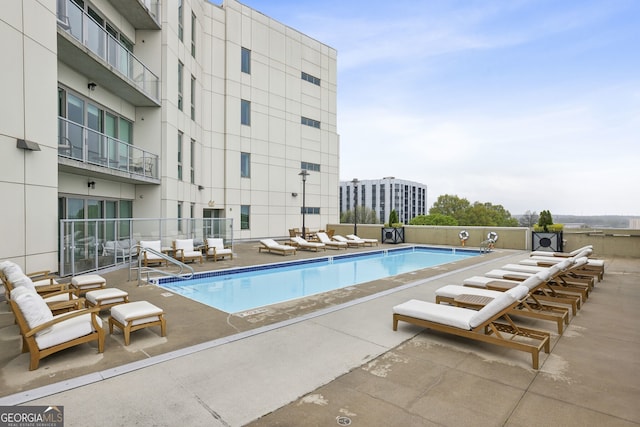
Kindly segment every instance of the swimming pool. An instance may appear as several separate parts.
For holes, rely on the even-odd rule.
[[[237,313],[260,307],[376,280],[451,262],[478,255],[478,251],[470,250],[417,247],[373,251],[309,259],[200,273],[187,280],[176,278],[161,278],[156,282],[160,287],[228,313]]]

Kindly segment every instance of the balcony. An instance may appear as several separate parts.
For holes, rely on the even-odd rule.
[[[160,106],[160,86],[158,77],[116,39],[90,17],[71,0],[60,0],[58,10],[58,58],[63,62],[88,78],[99,86],[137,106]]]
[[[159,171],[159,156],[148,152],[132,145],[63,118],[58,117],[58,160],[60,170],[78,174],[80,169],[87,175],[96,176],[100,175],[108,179],[138,184],[160,184]]]
[[[108,0],[136,29],[153,30],[161,30],[160,17],[160,4],[159,0]]]

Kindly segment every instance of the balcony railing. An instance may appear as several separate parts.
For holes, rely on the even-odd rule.
[[[71,0],[59,0],[57,14],[59,27],[76,39],[98,56],[111,65],[113,69],[139,90],[157,102],[159,98],[159,78],[152,72],[124,46]]]
[[[110,169],[151,178],[159,179],[159,156],[148,152],[140,148],[88,128],[63,118],[58,117],[58,156],[80,161],[84,163],[102,166]]]

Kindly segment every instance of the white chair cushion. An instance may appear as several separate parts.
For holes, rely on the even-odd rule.
[[[466,330],[470,330],[469,321],[476,313],[476,311],[464,308],[438,304],[413,299],[392,308],[394,313],[425,320]]]
[[[22,287],[24,287],[34,292],[36,292],[36,288],[34,284],[31,279],[27,276],[23,276],[16,280],[11,282],[15,288]]]
[[[513,285],[514,287],[519,285],[523,282],[513,280],[503,279],[498,279],[496,277],[478,276],[473,276],[463,280],[463,285],[466,285],[478,287],[487,287],[491,282],[495,282],[497,280],[500,282],[501,287],[503,287],[507,284]]]
[[[526,287],[527,289],[532,290],[539,286],[542,282],[548,280],[549,272],[545,270],[544,272],[540,272],[533,275],[524,280],[521,285]]]
[[[89,334],[95,331],[91,322],[91,314],[87,312],[87,314],[75,317],[56,324],[49,328],[50,332],[46,334],[36,336],[36,341],[40,349],[48,348]],[[56,316],[55,318],[63,317],[71,313],[66,313]],[[96,316],[99,325],[102,326],[102,322],[100,318]]]
[[[271,239],[261,239],[260,242],[266,246],[269,247],[276,247],[280,245],[275,241],[276,240]]]
[[[202,252],[201,251],[191,250],[184,250],[184,252],[182,252],[185,257],[197,257],[202,256]]]
[[[523,272],[513,271],[499,269],[495,269],[485,273],[485,276],[492,278],[496,278],[501,279],[505,278],[506,276],[511,277],[515,277],[524,280],[530,277],[533,273],[527,273]]]
[[[225,248],[224,247],[224,242],[222,238],[207,238],[207,247],[211,248],[215,247],[221,249]]]
[[[32,329],[53,319],[53,315],[43,298],[36,293],[20,291],[13,293],[20,288],[17,288],[11,291],[11,299],[17,304],[25,319],[29,328]],[[50,330],[50,327],[36,334],[39,335],[44,334]]]
[[[176,239],[175,242],[175,248],[178,249],[183,249],[185,252],[190,251],[194,251],[193,239]]]
[[[99,299],[101,304],[110,304],[122,301],[128,296],[128,292],[121,290],[117,288],[108,288],[87,292],[85,298],[93,304],[97,304]]]
[[[85,287],[93,285],[98,285],[106,284],[106,280],[102,276],[95,274],[88,274],[84,275],[76,276],[72,278],[71,282],[74,286],[81,287]]]
[[[159,252],[163,251],[162,250],[161,240],[156,240],[154,241],[140,241],[140,246],[144,248],[149,248]]]
[[[502,293],[499,297],[494,299],[480,310],[474,313],[471,319],[469,319],[469,324],[471,328],[475,328],[481,325],[512,304],[518,299],[517,296],[521,295],[524,290],[524,294],[520,298],[524,297],[528,293],[528,289],[526,287],[518,286]],[[514,290],[520,290],[515,292]]]

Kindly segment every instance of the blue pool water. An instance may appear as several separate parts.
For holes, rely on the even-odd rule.
[[[304,260],[259,266],[201,273],[188,280],[172,278],[159,279],[158,285],[168,290],[228,313],[237,313],[260,307],[384,278],[455,261],[477,255],[478,251],[416,247],[393,250],[372,252]]]

